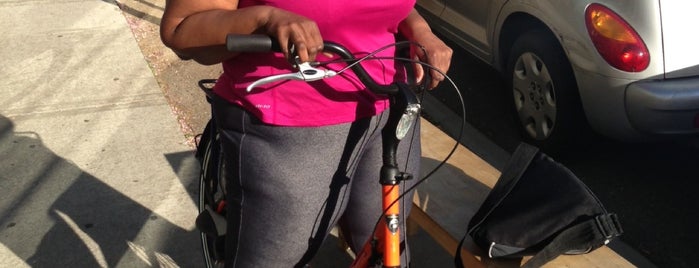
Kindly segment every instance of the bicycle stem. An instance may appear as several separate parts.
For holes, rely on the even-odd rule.
[[[389,96],[390,106],[389,117],[385,126],[382,131],[383,160],[383,164],[380,181],[381,185],[395,185],[401,180],[407,179],[404,174],[400,173],[397,166],[397,151],[398,145],[411,128],[420,111],[420,105],[416,95],[406,84],[398,84],[398,92]]]

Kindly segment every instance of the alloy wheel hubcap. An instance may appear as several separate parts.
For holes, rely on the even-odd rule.
[[[515,100],[515,106],[519,116],[520,122],[529,136],[537,140],[543,140],[549,137],[555,126],[556,122],[556,99],[553,82],[547,67],[541,59],[532,53],[523,53],[517,60],[514,66],[513,75],[513,92]]]

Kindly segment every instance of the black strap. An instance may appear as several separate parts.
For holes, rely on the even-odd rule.
[[[522,266],[523,268],[540,267],[559,256],[574,250],[580,253],[586,253],[607,243],[613,238],[619,236],[623,233],[616,214],[611,213],[601,215],[573,226],[565,230],[555,237],[549,244],[536,254]],[[464,236],[457,247],[455,255],[455,266],[459,268],[464,267],[461,258],[461,248],[465,242],[466,236]]]
[[[540,267],[559,256],[572,250],[579,254],[589,252],[607,243],[614,237],[621,235],[623,231],[618,221],[616,214],[611,213],[609,214],[603,214],[591,219],[578,224],[566,229],[558,235],[545,247],[524,264],[522,267],[527,268]]]
[[[499,205],[509,194],[515,186],[539,151],[538,148],[525,143],[520,143],[502,172],[498,180],[469,223],[467,234],[476,229]],[[474,219],[481,219],[474,223]]]
[[[467,235],[464,235],[464,236],[459,243],[456,249],[455,257],[454,259],[455,263],[455,267],[460,268],[464,267],[461,257],[461,249],[463,245]]]

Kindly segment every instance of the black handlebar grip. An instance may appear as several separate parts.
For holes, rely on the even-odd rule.
[[[228,51],[233,52],[269,52],[271,51],[278,52],[282,51],[277,41],[269,36],[265,35],[250,35],[232,34],[228,34],[226,38],[226,47]]]

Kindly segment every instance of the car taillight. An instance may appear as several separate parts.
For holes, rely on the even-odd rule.
[[[629,72],[639,72],[644,70],[648,67],[650,60],[650,56],[646,46],[640,37],[630,25],[618,15],[608,8],[599,4],[590,4],[586,10],[586,25],[591,39],[597,50],[606,61],[612,66],[618,69]]]

